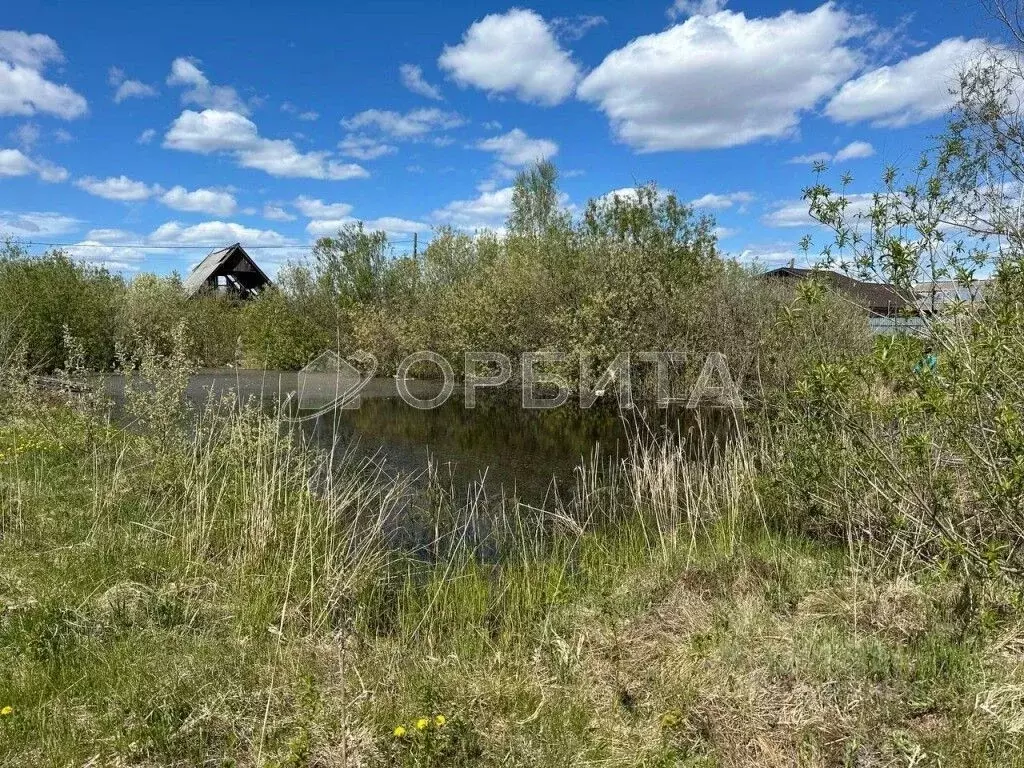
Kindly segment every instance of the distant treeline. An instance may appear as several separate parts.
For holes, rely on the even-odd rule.
[[[367,231],[358,223],[316,242],[308,259],[282,267],[272,289],[247,304],[214,294],[186,300],[178,278],[142,274],[127,280],[79,263],[58,252],[32,257],[8,243],[0,260],[0,322],[9,340],[21,342],[29,365],[51,369],[63,365],[65,330],[83,345],[88,366],[102,370],[117,365],[117,350],[131,350],[147,344],[168,353],[177,328],[183,325],[189,353],[200,365],[298,369],[324,349],[373,352],[388,373],[409,353],[428,349],[446,356],[458,370],[465,351],[484,350],[516,357],[524,351],[559,351],[572,356],[563,373],[571,379],[579,376],[581,359],[596,372],[623,352],[680,350],[701,364],[709,352],[724,352],[734,372],[752,386],[778,386],[788,378],[809,346],[829,345],[848,353],[867,344],[865,319],[829,297],[794,308],[793,290],[755,278],[751,269],[723,258],[717,247],[714,222],[651,184],[630,193],[592,200],[578,217],[561,207],[555,167],[542,162],[517,177],[512,210],[504,232],[465,233],[442,227],[419,258],[394,254],[385,233]]]

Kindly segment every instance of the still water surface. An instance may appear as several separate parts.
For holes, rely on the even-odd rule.
[[[582,461],[590,461],[598,452],[601,462],[625,456],[629,440],[687,436],[695,446],[723,438],[735,429],[735,414],[720,412],[696,412],[681,408],[640,407],[621,413],[612,396],[588,409],[581,409],[573,398],[561,407],[548,410],[523,410],[518,388],[511,386],[503,390],[478,390],[476,408],[465,408],[462,387],[458,384],[450,398],[436,409],[419,410],[400,398],[395,380],[377,377],[363,389],[358,408],[332,410],[320,416],[297,421],[295,427],[320,447],[355,451],[376,457],[390,473],[421,474],[432,461],[441,479],[458,491],[481,481],[489,493],[515,495],[530,503],[541,504],[554,484],[573,484],[573,473]],[[227,370],[202,371],[190,380],[186,396],[196,404],[234,389],[240,400],[256,396],[269,406],[286,401],[300,386],[298,373]],[[440,381],[410,380],[407,387],[419,399],[433,398],[441,389]],[[123,378],[109,377],[104,388],[118,401],[123,391]],[[299,410],[293,397],[287,411],[294,417],[307,417],[316,411]],[[328,389],[334,382],[328,374],[323,377]],[[320,401],[329,402],[335,393],[331,392]]]

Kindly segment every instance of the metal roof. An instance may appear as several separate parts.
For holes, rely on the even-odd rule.
[[[206,256],[192,271],[183,282],[183,289],[186,296],[190,297],[196,295],[207,283],[212,278],[222,275],[228,275],[235,271],[240,263],[246,263],[245,272],[256,275],[258,281],[264,284],[269,284],[270,280],[242,247],[239,242],[227,247],[215,250]]]
[[[783,267],[763,273],[761,277],[773,277],[788,278],[800,280],[816,278],[830,284],[835,288],[845,293],[855,301],[871,311],[880,314],[889,314],[896,311],[915,308],[915,297],[909,295],[892,285],[862,281],[832,270]]]

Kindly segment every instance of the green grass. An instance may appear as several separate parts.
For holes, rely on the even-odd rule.
[[[964,614],[959,582],[934,571],[894,572],[887,564],[760,527],[754,458],[740,450],[713,466],[693,466],[672,450],[638,453],[609,475],[583,468],[577,495],[542,515],[525,509],[404,508],[411,488],[348,458],[311,486],[321,458],[292,444],[275,420],[250,412],[217,411],[190,437],[166,414],[144,430],[121,430],[63,405],[35,403],[7,413],[0,428],[0,708],[0,765],[178,766],[507,765],[735,766],[1024,765],[1024,630],[1019,609],[999,591],[986,597],[986,621]],[[394,549],[386,534],[389,520],[405,513],[446,521],[429,561]],[[459,533],[484,515],[496,515],[502,557],[485,559]]]

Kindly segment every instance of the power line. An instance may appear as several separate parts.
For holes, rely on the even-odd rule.
[[[63,243],[55,242],[23,241],[16,241],[25,246],[72,248],[100,248],[146,250],[216,250],[224,247],[223,243],[214,245],[173,245],[112,243],[108,244],[93,242]],[[247,250],[261,250],[288,249],[292,250],[309,248],[312,244],[275,244],[271,245],[242,245]],[[392,244],[415,244],[418,238],[413,237],[409,238],[389,238],[388,242]]]

